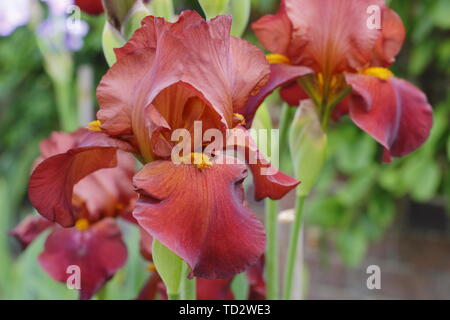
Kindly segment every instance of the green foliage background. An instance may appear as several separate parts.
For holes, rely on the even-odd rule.
[[[450,77],[450,0],[392,0],[391,5],[402,17],[408,32],[406,43],[393,69],[396,75],[412,82],[425,91],[434,109],[434,127],[430,138],[424,146],[414,153],[390,164],[382,164],[380,150],[376,143],[348,120],[341,121],[333,127],[329,138],[330,158],[323,173],[312,203],[308,207],[308,223],[319,228],[324,239],[332,239],[344,262],[349,265],[357,265],[371,242],[380,240],[397,215],[402,211],[402,203],[410,200],[422,203],[438,203],[449,212],[450,198],[450,137],[449,133],[450,97],[448,90]],[[28,27],[22,27],[9,37],[0,38],[0,299],[73,299],[76,295],[62,284],[54,282],[37,265],[36,257],[41,250],[46,234],[41,235],[38,240],[21,255],[17,245],[7,232],[25,216],[33,212],[26,196],[26,187],[31,166],[38,153],[38,142],[55,130],[59,130],[55,94],[52,81],[45,71],[43,58],[38,49],[34,31]],[[118,273],[103,294],[108,298],[131,299],[135,296],[147,277],[145,265],[139,255],[137,231],[125,226],[129,251],[129,261],[126,267]],[[83,16],[91,28],[82,50],[72,55],[75,68],[87,63],[94,69],[96,84],[108,68],[101,52],[101,34],[104,18]],[[276,12],[277,0],[252,0],[252,21],[264,14]],[[200,10],[196,1],[185,1],[175,0],[176,12],[188,8]],[[245,38],[256,43],[254,36],[248,29]],[[75,88],[71,89],[71,100],[76,103]]]

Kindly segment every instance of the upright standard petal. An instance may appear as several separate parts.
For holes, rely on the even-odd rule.
[[[54,280],[65,283],[72,274],[66,272],[69,266],[79,266],[80,275],[80,299],[89,299],[125,264],[127,257],[127,250],[122,238],[120,230],[116,222],[112,219],[108,218],[101,221],[84,231],[79,231],[75,228],[58,228],[53,231],[46,240],[44,250],[40,255],[38,259],[41,266]]]
[[[404,41],[406,33],[402,20],[397,13],[389,8],[385,8],[382,12],[381,30],[381,34],[376,43],[374,54],[372,61],[371,66],[387,67],[394,63],[395,58],[400,51]]]
[[[302,50],[297,50],[297,55],[291,58],[293,64],[312,67],[315,71],[330,75],[346,71],[356,71],[366,67],[371,60],[374,46],[380,35],[380,29],[368,26],[372,13],[368,9],[376,5],[381,12],[385,7],[384,0],[285,0],[287,14],[293,26],[292,42],[303,44]]]
[[[346,76],[347,83],[352,86],[353,92],[348,102],[350,116],[355,123],[386,148],[391,156],[399,157],[410,153],[422,145],[429,135],[432,125],[432,109],[427,100],[426,96],[417,88],[404,80],[393,77],[383,80],[372,76],[351,74]]]
[[[288,55],[291,46],[292,34],[292,24],[286,12],[285,0],[282,0],[280,6],[279,11],[274,15],[266,15],[261,18],[252,24],[252,28],[258,39],[265,48],[271,52],[286,55]]]
[[[187,262],[191,268],[194,276],[211,279],[226,278],[243,271],[262,255],[265,245],[264,227],[243,203],[242,183],[246,176],[245,166],[233,164],[213,164],[209,167],[201,169],[189,164],[175,164],[169,161],[155,161],[145,166],[134,178],[134,183],[141,196],[136,205],[134,216],[144,229]],[[218,156],[216,160],[220,163],[235,163],[234,159]]]

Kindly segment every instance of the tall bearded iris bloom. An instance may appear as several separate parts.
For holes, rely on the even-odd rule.
[[[282,0],[280,8],[276,15],[265,16],[253,24],[253,28],[262,44],[273,53],[267,56],[272,65],[273,74],[266,90],[270,90],[278,86],[282,86],[281,97],[292,105],[298,105],[299,101],[308,97],[314,100],[322,119],[325,129],[332,112],[336,117],[344,114],[349,114],[354,123],[369,134],[385,148],[387,157],[406,155],[420,146],[428,137],[432,124],[432,110],[425,95],[417,88],[411,84],[394,76],[388,68],[394,61],[402,46],[405,36],[405,29],[399,16],[385,5],[384,0]],[[315,73],[298,80],[295,72],[299,65],[310,68]],[[350,92],[349,96],[342,100]]]
[[[66,283],[74,270],[67,269],[76,265],[79,269],[80,299],[89,299],[125,264],[127,257],[127,250],[116,218],[131,219],[131,210],[137,197],[131,182],[134,171],[134,158],[128,154],[120,151],[117,168],[103,169],[86,176],[75,185],[70,201],[66,205],[70,206],[74,219],[74,227],[64,228],[41,216],[29,216],[24,220],[11,232],[20,242],[25,249],[40,233],[50,227],[51,231],[46,240],[43,252],[38,256],[39,264],[54,280]],[[41,144],[41,156],[37,161],[37,165],[56,159],[79,144],[89,132],[85,129],[81,129],[71,134],[56,132]],[[36,194],[32,192],[31,196],[34,203]],[[41,198],[47,196],[40,193]],[[55,193],[61,191],[54,189]]]
[[[142,25],[124,47],[116,50],[117,61],[103,78],[97,90],[97,95],[100,106],[96,121],[90,124],[91,133],[73,149],[48,159],[36,168],[31,179],[29,191],[32,202],[41,214],[64,226],[72,226],[76,221],[68,203],[74,184],[87,175],[102,168],[116,166],[116,149],[134,153],[145,166],[134,176],[133,183],[140,196],[132,213],[142,228],[188,263],[193,275],[210,279],[230,277],[257,262],[264,250],[265,236],[262,224],[244,204],[243,182],[247,175],[246,165],[238,161],[225,150],[232,147],[245,156],[253,151],[257,154],[255,162],[248,163],[254,177],[257,199],[268,197],[278,199],[297,186],[298,181],[278,171],[256,150],[245,126],[249,126],[256,110],[250,102],[269,78],[269,65],[264,56],[257,48],[242,40],[230,36],[231,16],[221,16],[208,22],[192,11],[184,11],[176,23],[170,23],[160,18],[148,17],[143,20]],[[231,137],[240,133],[245,139],[223,139],[221,147],[210,153],[205,152],[206,145],[196,139],[195,122],[202,123],[201,135],[211,129],[221,133],[232,132]],[[178,130],[183,130],[195,137],[188,143],[183,139],[183,143],[193,146],[192,152],[181,154],[181,162],[172,162],[172,152],[179,142],[171,137]],[[270,175],[264,175],[262,169],[269,169]]]

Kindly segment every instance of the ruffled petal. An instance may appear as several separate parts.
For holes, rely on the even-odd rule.
[[[350,117],[361,129],[365,131],[386,148],[391,156],[399,157],[410,153],[422,145],[429,135],[432,125],[432,109],[423,92],[411,84],[399,78],[391,77],[387,81],[370,76],[349,74],[346,78],[348,84],[352,86],[353,92],[349,104]]]
[[[127,259],[127,250],[122,238],[121,232],[116,222],[112,218],[107,218],[93,225],[85,231],[79,231],[75,228],[58,228],[53,231],[46,240],[44,250],[40,255],[38,259],[40,265],[54,280],[65,283],[72,274],[66,272],[69,266],[78,266],[80,271],[80,279],[81,283],[80,296],[81,299],[90,299],[125,263]]]
[[[47,219],[43,218],[39,216],[35,216],[29,215],[22,221],[12,230],[9,233],[15,237],[20,243],[23,249],[24,249],[38,236],[44,231],[48,228],[54,224]]]
[[[239,126],[229,132],[226,144],[227,148],[238,152],[244,160],[247,165],[252,172],[253,180],[255,187],[255,199],[258,201],[268,197],[275,200],[281,199],[283,197],[290,191],[294,189],[300,182],[280,171],[270,163],[258,149],[256,144],[246,129]]]
[[[274,15],[266,15],[261,18],[252,24],[252,28],[261,44],[269,51],[275,53],[287,55],[291,43],[292,25],[286,12],[285,1],[282,0],[280,6],[279,11]]]
[[[88,175],[98,170],[105,168],[114,168],[117,164],[116,152],[118,148],[129,151],[133,149],[125,142],[111,138],[102,133],[92,132],[83,129],[76,132],[72,148],[63,153],[56,154],[42,161],[34,170],[30,178],[28,188],[29,198],[32,204],[42,216],[65,227],[73,226],[75,222],[75,214],[72,207],[72,198],[74,186],[82,179]]]
[[[183,87],[191,88],[190,92],[195,92],[197,104],[205,104],[210,113],[216,113],[210,117],[219,118],[223,127],[231,126],[234,112],[239,112],[244,109],[250,96],[256,94],[261,86],[268,80],[269,67],[262,52],[244,40],[236,38],[230,36],[231,16],[220,16],[207,22],[195,11],[183,11],[176,23],[169,23],[162,19],[151,17],[145,18],[141,27],[123,48],[115,51],[120,61],[136,54],[142,50],[151,50],[155,52],[155,61],[150,68],[142,68],[140,63],[137,68],[146,69],[146,73],[141,80],[141,84],[134,94],[134,110],[131,119],[142,123],[133,123],[132,128],[134,134],[140,134],[146,130],[143,120],[145,116],[144,109],[153,103],[158,110],[164,117],[172,129],[179,127],[171,122],[174,117],[168,117],[161,108],[163,98],[168,97],[167,92]],[[141,146],[148,144],[144,137],[139,137]],[[173,107],[169,110],[181,109]],[[121,72],[123,77],[126,72]]]
[[[378,6],[382,11],[385,6],[384,0],[346,0],[342,1],[330,0],[285,0],[287,14],[293,26],[292,42],[303,45],[295,57],[290,57],[293,64],[308,66],[319,72],[329,75],[346,71],[355,71],[364,68],[371,62],[374,46],[380,35],[380,30],[373,28],[369,28],[367,24],[371,16],[366,10],[372,5]]]
[[[401,19],[396,12],[388,8],[385,8],[382,13],[382,24],[381,35],[377,41],[375,48],[374,56],[372,61],[371,66],[387,67],[394,63],[395,58],[400,51],[404,41],[406,33],[403,23]]]
[[[141,196],[134,211],[134,215],[138,222],[144,229],[188,263],[194,276],[212,279],[229,277],[244,270],[257,261],[264,251],[265,237],[263,226],[243,203],[242,183],[246,176],[245,166],[233,164],[217,164],[221,163],[235,163],[235,159],[219,156],[213,165],[204,169],[198,169],[194,165],[176,164],[169,161],[155,161],[145,166],[134,178],[134,184]]]
[[[114,136],[123,135],[129,135],[133,133],[131,120],[135,94],[137,87],[141,83],[153,64],[155,52],[153,48],[143,48],[121,58],[113,65],[102,79],[97,89],[97,97],[100,107],[97,116],[101,123],[101,128],[107,133]]]
[[[245,116],[246,122],[246,127],[250,128],[255,114],[257,109],[268,95],[278,88],[290,84],[294,80],[303,76],[313,73],[313,70],[309,68],[300,66],[284,65],[270,65],[271,71],[269,80],[266,85],[262,87],[260,91],[255,95],[250,98],[245,108],[245,111],[240,113]]]

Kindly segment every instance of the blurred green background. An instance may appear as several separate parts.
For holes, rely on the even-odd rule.
[[[402,18],[408,31],[406,42],[393,70],[396,75],[412,82],[425,91],[434,109],[434,126],[430,139],[415,153],[386,165],[380,162],[380,149],[374,141],[346,119],[334,124],[330,134],[330,157],[312,201],[308,206],[307,223],[320,231],[321,243],[334,242],[333,249],[324,245],[321,249],[325,258],[331,250],[337,250],[343,262],[351,267],[359,264],[370,244],[380,240],[398,215],[402,214],[407,204],[419,203],[440,208],[448,213],[450,204],[450,174],[449,170],[450,148],[449,122],[450,110],[450,0],[394,0],[389,3]],[[92,17],[83,14],[82,19],[89,23],[90,29],[82,49],[74,53],[64,53],[55,70],[46,63],[32,24],[19,28],[11,35],[0,39],[0,299],[72,299],[77,296],[62,284],[54,282],[38,266],[36,260],[46,235],[41,235],[37,241],[23,253],[8,233],[24,216],[33,212],[25,194],[31,165],[38,154],[38,143],[53,131],[63,129],[57,115],[63,104],[75,105],[91,100],[95,102],[95,86],[108,68],[101,49],[101,37],[105,16]],[[145,264],[139,256],[138,233],[130,228],[127,236],[130,258],[125,268],[119,272],[107,289],[107,298],[134,298],[146,279]],[[253,0],[252,5],[251,21],[267,13],[274,13],[278,5],[277,0]],[[174,0],[176,12],[188,8],[200,10],[196,1]],[[93,86],[86,88],[86,81],[80,80],[81,87],[77,87],[77,77],[84,77],[80,70],[91,70]],[[254,35],[248,29],[244,38],[256,43]],[[63,80],[55,83],[56,73],[63,73]]]

